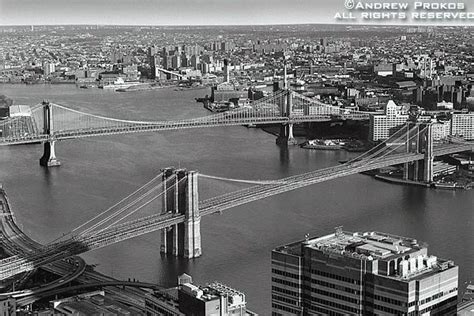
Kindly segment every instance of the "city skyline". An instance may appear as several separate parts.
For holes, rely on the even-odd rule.
[[[4,26],[15,25],[87,25],[91,24],[108,25],[146,25],[155,26],[208,25],[265,25],[288,24],[355,24],[390,25],[469,25],[469,20],[441,21],[427,21],[417,22],[410,19],[405,20],[391,19],[339,20],[335,18],[337,13],[350,12],[345,9],[344,0],[332,1],[299,0],[291,2],[280,0],[182,0],[178,1],[166,0],[145,0],[141,1],[123,0],[112,1],[108,0],[91,1],[68,0],[66,6],[65,1],[57,0],[36,1],[32,0],[0,0],[0,25]],[[410,5],[414,5],[415,0],[406,0]],[[465,3],[467,13],[471,8]],[[434,0],[429,0],[428,2],[437,2]]]

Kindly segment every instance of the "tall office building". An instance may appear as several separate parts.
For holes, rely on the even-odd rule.
[[[160,77],[160,70],[159,70],[161,66],[161,59],[159,55],[154,55],[151,57],[150,64],[150,74],[152,79],[155,79]]]
[[[225,83],[229,83],[230,79],[229,68],[229,61],[226,59],[224,59],[224,81]]]
[[[451,260],[444,260],[428,254],[427,246],[414,239],[377,232],[354,233],[342,231],[339,227],[334,234],[308,239],[278,247],[272,251],[272,315],[410,315],[455,315],[457,306],[458,278],[458,268]]]
[[[153,46],[148,47],[147,52],[147,58],[149,63],[151,64],[153,61],[154,56],[157,55],[158,51],[158,49],[155,45],[151,45]]]
[[[181,55],[177,54],[176,54],[171,57],[171,68],[176,69],[180,68],[181,66]]]
[[[451,135],[460,136],[467,140],[474,140],[474,113],[453,113],[451,121]]]
[[[385,110],[383,114],[374,114],[370,115],[369,132],[369,140],[374,142],[387,139],[405,125],[409,117],[407,111],[403,111],[402,106],[397,106],[391,99],[385,106]],[[467,140],[474,140],[474,113],[470,113],[452,112],[452,118],[442,123],[436,123],[436,119],[426,113],[425,113],[418,118],[418,121],[423,122],[434,122],[433,127],[433,138],[435,141],[443,139],[450,135],[457,136],[461,136]]]
[[[55,72],[55,64],[51,62],[47,61],[44,61],[42,66],[43,66],[44,75],[47,76],[48,76]]]
[[[375,141],[386,140],[406,124],[409,118],[408,111],[401,106],[398,106],[390,99],[385,106],[383,114],[374,114],[370,115],[369,132],[369,141]],[[435,125],[433,129],[433,140],[439,140],[449,136],[449,128],[441,126]],[[417,120],[421,122],[428,122],[432,121],[432,117],[429,115],[421,115]]]
[[[384,110],[384,114],[378,114],[370,115],[369,136],[371,141],[376,141],[388,139],[393,133],[397,131],[400,127],[404,126],[409,118],[408,113],[402,113],[401,107],[397,106],[391,99],[385,106]]]
[[[192,55],[191,58],[191,66],[192,66],[194,70],[198,70],[199,69],[200,59],[199,55]]]
[[[165,69],[170,69],[172,66],[172,56],[165,54],[162,58],[162,68]]]

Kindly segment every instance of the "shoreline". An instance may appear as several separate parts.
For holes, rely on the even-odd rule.
[[[432,185],[428,183],[421,182],[409,180],[400,179],[392,177],[380,175],[377,174],[373,176],[373,178],[389,183],[399,184],[404,185],[408,185],[425,187],[429,188],[433,186]]]

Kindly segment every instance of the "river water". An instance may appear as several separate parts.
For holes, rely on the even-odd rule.
[[[120,279],[132,278],[170,286],[175,284],[177,275],[185,272],[193,276],[199,284],[218,280],[244,292],[250,308],[262,315],[270,315],[271,279],[270,257],[272,249],[285,243],[303,239],[307,233],[314,236],[333,232],[334,227],[343,225],[345,230],[356,231],[374,230],[416,238],[429,244],[429,253],[454,260],[460,267],[460,290],[464,291],[466,282],[474,276],[474,191],[447,191],[388,184],[363,175],[353,175],[251,203],[201,220],[203,257],[189,261],[162,257],[159,251],[159,232],[152,233],[82,255],[91,264],[96,264],[98,270]],[[169,166],[183,167],[214,176],[244,179],[276,179],[337,164],[339,160],[350,158],[346,152],[312,151],[293,147],[283,149],[275,145],[275,137],[260,130],[236,126],[97,137],[59,142],[56,149],[63,166],[47,170],[39,166],[38,160],[42,153],[40,144],[0,148],[0,179],[8,193],[14,213],[24,231],[36,240],[46,243],[71,230],[130,193],[160,172],[161,168]],[[204,96],[209,91],[203,90],[176,91],[169,89],[131,93],[118,93],[96,89],[80,89],[71,85],[0,85],[0,93],[10,97],[18,104],[34,105],[45,99],[86,112],[117,118],[143,120],[183,119],[210,115],[194,98]],[[246,185],[201,178],[199,192],[201,199],[240,189]],[[150,214],[155,210],[150,208],[135,216]]]

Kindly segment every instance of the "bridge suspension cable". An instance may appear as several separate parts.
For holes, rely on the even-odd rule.
[[[112,228],[120,222],[126,218],[132,215],[162,196],[174,188],[171,186],[166,189],[167,190],[162,190],[160,194],[155,195],[149,200],[147,201],[143,204],[135,208],[135,209],[116,220],[103,229],[97,230],[91,233],[85,234],[81,234],[81,236],[89,235],[90,236],[94,236],[107,230],[110,228]],[[182,178],[174,185],[179,186],[185,179],[186,178]],[[166,181],[170,181],[171,179],[177,177],[173,175],[173,176],[167,179]]]
[[[91,227],[86,228],[81,232],[85,232],[95,228],[106,222],[116,216],[116,214],[120,212],[131,205],[133,202],[142,197],[143,194],[149,191],[162,184],[161,179],[163,173],[160,173],[145,184],[110,207],[80,225],[79,225],[64,235],[57,238],[49,243],[53,243],[70,235],[80,230],[89,224],[93,223]],[[97,222],[99,218],[108,213],[112,213],[103,219]],[[96,221],[95,223],[92,222]]]
[[[153,197],[151,201],[155,200],[155,198],[160,196],[164,193],[162,192],[159,194],[155,191],[160,190],[162,191],[163,183],[159,183],[159,184],[152,187],[133,200],[102,220],[96,223],[91,227],[81,232],[78,236],[83,236],[89,234],[95,230],[97,231],[100,227],[105,225],[112,220],[117,217],[126,212],[131,210],[131,207],[137,207],[136,205],[141,202],[146,198],[147,198],[151,195]],[[166,180],[167,182],[172,180],[173,176]]]
[[[82,236],[87,234],[95,230],[104,225],[108,222],[119,216],[124,213],[130,210],[130,208],[143,200],[153,194],[155,194],[155,191],[162,188],[162,184],[157,184],[159,185],[154,186],[147,191],[128,203],[117,210],[103,219],[95,223],[90,227],[80,232],[77,236]]]
[[[404,140],[408,132],[404,130],[407,128],[405,126],[397,131],[386,141],[379,144],[375,147],[368,151],[354,158],[347,162],[347,164],[353,163],[359,161],[363,159],[369,159],[373,158],[387,150],[386,144],[392,142],[396,143],[402,140]],[[278,180],[247,180],[224,177],[215,176],[203,174],[199,174],[200,177],[225,181],[243,183],[261,185],[273,185],[284,184],[287,182],[282,179]],[[399,146],[397,146],[389,150],[387,154],[382,155],[381,157],[384,157],[395,150],[399,148]],[[334,167],[330,167],[326,169],[331,169]],[[414,126],[411,130],[415,130]]]
[[[42,127],[43,125],[38,122],[35,114],[41,112],[42,107],[40,103],[31,108],[31,116],[26,115],[22,115],[11,117],[4,119],[0,120],[0,133],[2,136],[0,138],[8,138],[23,137],[28,134],[32,134],[37,135],[42,133]]]
[[[295,123],[332,120],[334,115],[341,115],[345,118],[366,119],[368,114],[365,112],[343,109],[311,99],[292,91],[286,90],[280,90],[254,102],[249,106],[221,113],[196,118],[179,120],[166,120],[150,121],[119,119],[88,113],[59,104],[51,103],[49,110],[52,115],[52,130],[47,134],[43,132],[45,114],[40,106],[32,110],[31,120],[25,120],[26,127],[15,126],[8,129],[10,133],[4,133],[0,139],[0,145],[31,143],[38,141],[60,140],[95,136],[164,130],[205,127],[256,124],[269,124],[273,123],[284,124],[290,122]],[[288,97],[292,97],[293,103],[291,110],[287,113],[282,111]],[[23,124],[22,119],[17,119],[19,125]]]
[[[352,160],[348,163],[285,178],[274,184],[258,185],[214,198],[205,200],[199,203],[200,212],[201,216],[210,214],[267,197],[286,192],[320,182],[380,167],[418,160],[423,157],[423,153],[415,152],[392,153],[402,146],[404,146],[414,138],[418,138],[427,128],[413,130],[407,127],[395,133],[388,141],[396,145],[386,147],[382,144]],[[19,256],[14,256],[0,261],[0,275],[5,278],[18,273],[30,270],[36,267],[49,262],[100,247],[139,235],[181,223],[185,220],[185,216],[181,214],[157,214],[119,224],[121,220],[131,215],[121,213],[122,218],[112,217],[113,223],[98,231],[91,231],[88,235],[76,236],[68,240],[51,245],[32,253]],[[134,199],[140,202],[132,205],[135,209],[130,210],[134,212],[150,200],[137,198]],[[145,190],[145,194],[150,191]]]
[[[307,97],[307,96],[301,94],[297,94],[296,97],[309,103],[318,105],[318,106],[333,110],[337,113],[341,113],[341,110],[346,111],[346,109],[336,106],[329,104],[324,103],[317,99]],[[366,114],[372,114],[375,112],[371,112],[356,110],[351,109],[347,111],[351,112],[349,113]]]
[[[204,178],[219,180],[231,182],[245,183],[248,184],[259,184],[264,185],[275,184],[279,184],[283,183],[279,180],[250,180],[238,179],[223,177],[208,175],[200,173],[199,172],[199,177]]]
[[[259,185],[205,200],[200,203],[200,206],[202,214],[208,214],[259,199],[299,188],[305,186],[323,181],[326,177],[328,179],[345,175],[356,173],[368,166],[384,159],[388,155],[404,144],[403,143],[393,147],[387,151],[386,148],[378,148],[367,157],[362,160],[358,157],[364,157],[365,153],[347,163],[339,166],[326,168],[315,171],[289,177],[279,180],[284,182],[284,184],[278,185],[266,185],[268,186]],[[406,138],[406,132],[400,131],[396,135],[395,141],[399,141]],[[408,140],[418,136],[418,134],[414,134]],[[376,147],[383,147],[383,143]],[[381,152],[383,156],[377,157]]]
[[[157,125],[167,124],[172,121],[145,121],[129,120],[113,118],[94,114],[92,114],[77,110],[58,104],[54,103],[53,106],[57,108],[61,109],[70,113],[74,113],[83,117],[86,118],[86,117],[98,119],[105,121],[109,121],[113,122],[130,124],[147,125]],[[253,105],[254,107],[259,108],[266,106],[275,106],[274,99],[282,97],[285,93],[285,91],[279,91],[271,95],[258,100]],[[209,115],[202,117],[184,120],[185,121],[199,121],[214,120],[226,116],[226,112],[218,114]],[[231,113],[235,114],[241,112],[245,112],[245,108],[233,111],[228,113],[227,114]]]
[[[114,228],[119,223],[137,212],[179,185],[184,181],[184,178],[180,180],[172,186],[167,186],[167,190],[163,190],[163,184],[173,181],[177,175],[173,175],[162,182],[155,184],[156,181],[161,178],[162,174],[161,173],[146,184],[131,194],[100,214],[80,225],[74,230],[70,231],[67,235],[72,235],[72,239],[83,238],[90,238],[111,228]],[[110,212],[115,209],[113,213],[95,223],[91,226],[74,235],[73,232],[93,222],[106,213]],[[55,240],[56,241],[65,237],[65,235]],[[55,244],[50,243],[48,246],[50,247]],[[116,209],[118,205],[120,208]],[[157,190],[160,190],[158,194]],[[121,214],[121,217],[117,219]]]

